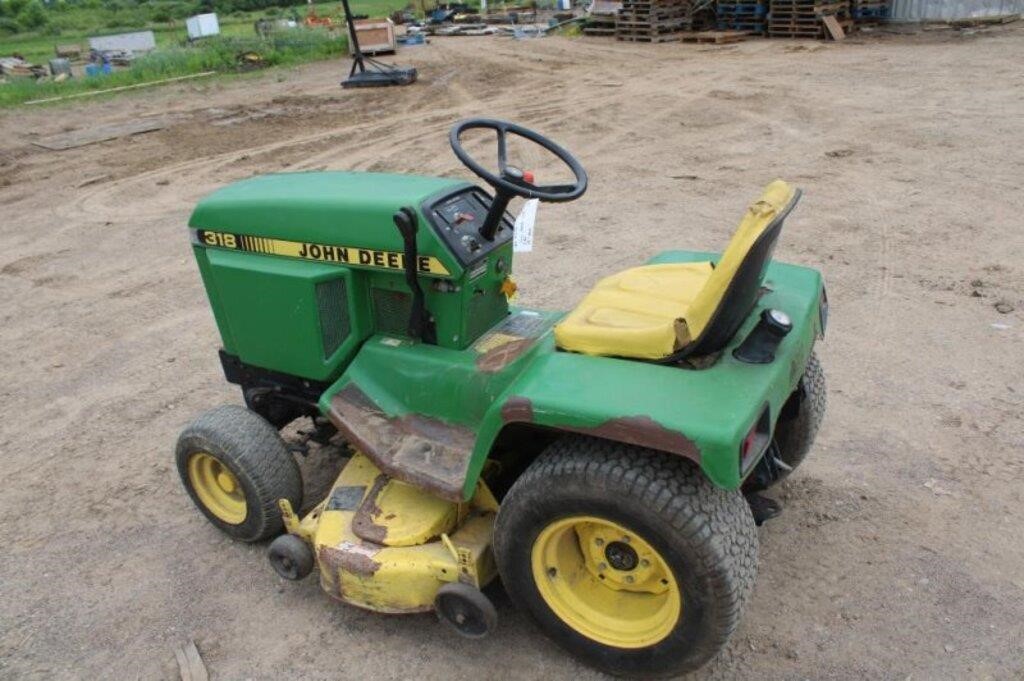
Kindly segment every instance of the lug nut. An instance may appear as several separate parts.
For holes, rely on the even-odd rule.
[[[641,559],[640,564],[640,566],[645,568],[650,566],[650,562],[646,559]]]
[[[599,571],[603,571],[607,569],[607,564],[603,562],[602,562],[598,564],[598,569]]]
[[[600,537],[595,540],[596,545],[600,547],[604,545],[605,541]]]
[[[635,579],[632,575],[627,575],[625,579],[626,582],[630,584],[634,583]]]

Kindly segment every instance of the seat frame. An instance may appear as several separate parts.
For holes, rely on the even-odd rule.
[[[756,304],[766,268],[770,260],[785,220],[801,198],[801,190],[795,189],[792,197],[785,207],[777,214],[748,250],[734,277],[730,280],[725,292],[700,335],[688,344],[663,358],[649,361],[660,364],[674,364],[690,357],[709,355],[719,351],[731,341]]]

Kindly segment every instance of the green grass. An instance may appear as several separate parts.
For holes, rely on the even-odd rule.
[[[252,24],[260,17],[285,18],[295,15],[300,20],[306,16],[309,5],[218,15],[222,35],[189,45],[183,20],[169,23],[124,25],[117,28],[100,28],[105,24],[116,23],[104,9],[88,10],[77,8],[51,13],[55,18],[51,25],[67,26],[78,25],[77,29],[61,27],[59,35],[22,33],[0,39],[0,55],[19,53],[29,61],[44,65],[54,56],[54,46],[60,44],[79,44],[87,48],[87,37],[136,30],[154,30],[158,50],[135,60],[131,67],[116,70],[113,74],[88,78],[76,78],[59,83],[49,81],[13,80],[0,86],[0,107],[9,107],[31,100],[112,88],[209,71],[229,73],[238,71],[237,54],[244,51],[255,51],[261,54],[269,66],[290,65],[334,57],[346,52],[345,30],[330,33],[321,29],[300,28],[276,31],[265,41],[257,37]],[[351,0],[352,12],[372,16],[385,16],[406,6],[406,0]],[[312,5],[319,16],[330,16],[340,25],[344,20],[340,1]],[[138,12],[128,12],[129,21]]]
[[[330,34],[322,30],[296,29],[277,33],[264,40],[254,36],[221,36],[208,39],[189,47],[178,46],[158,50],[137,59],[130,68],[119,70],[109,75],[74,79],[63,82],[20,80],[0,86],[0,107],[20,104],[26,101],[131,85],[208,71],[227,73],[238,71],[237,55],[241,52],[255,51],[262,55],[268,66],[288,65],[329,58],[344,53],[347,41],[338,34]]]
[[[144,13],[137,11],[113,11],[102,9],[91,10],[77,7],[61,12],[50,12],[51,28],[42,32],[7,35],[0,33],[0,56],[18,53],[31,62],[45,65],[55,55],[54,46],[60,44],[80,44],[86,48],[88,37],[142,30],[153,30],[158,49],[183,45],[187,38],[184,19],[161,23],[146,21]],[[222,36],[254,36],[253,24],[260,17],[288,17],[294,13],[300,20],[306,16],[308,5],[303,5],[249,12],[217,13]],[[385,16],[406,6],[409,0],[351,0],[353,13],[373,16]],[[318,15],[332,17],[339,23],[344,19],[340,2],[326,2],[312,5]],[[59,28],[59,33],[53,33],[53,27]]]

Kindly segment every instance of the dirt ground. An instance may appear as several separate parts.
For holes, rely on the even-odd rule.
[[[1024,29],[1011,27],[967,34],[945,31],[824,43],[755,40],[733,46],[637,45],[604,40],[452,38],[400,54],[422,72],[418,85],[387,91],[342,91],[336,84],[345,64],[325,63],[227,81],[190,84],[62,108],[10,110],[0,115],[0,547],[0,677],[15,679],[177,679],[173,648],[194,638],[214,679],[476,679],[600,679],[552,645],[497,591],[500,631],[481,643],[456,639],[427,616],[385,617],[333,604],[312,581],[285,583],[268,567],[262,547],[231,543],[201,517],[181,489],[171,456],[176,433],[197,411],[241,397],[220,375],[217,334],[190,251],[185,226],[193,202],[218,186],[254,173],[325,168],[466,175],[447,147],[447,129],[459,117],[490,114],[535,127],[574,151],[591,174],[590,190],[579,202],[541,206],[535,251],[516,260],[522,305],[563,309],[572,306],[596,279],[667,248],[720,248],[758,188],[778,176],[802,186],[806,198],[787,223],[775,258],[823,269],[833,307],[828,336],[819,348],[831,384],[829,413],[812,458],[778,492],[786,513],[761,529],[761,576],[743,622],[724,654],[697,679],[1024,679],[1024,333],[1024,194]],[[148,117],[166,118],[164,130],[60,152],[30,146],[33,137]],[[338,453],[323,449],[304,464],[317,486],[338,466]]]

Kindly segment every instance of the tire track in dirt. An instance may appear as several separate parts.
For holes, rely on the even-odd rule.
[[[329,146],[324,151],[303,156],[302,160],[290,163],[280,170],[296,171],[318,169],[339,160],[350,170],[426,171],[439,163],[448,173],[461,167],[450,158],[415,153],[444,139],[453,121],[484,105],[493,109],[512,108],[516,118],[538,127],[553,127],[561,122],[568,94],[559,86],[544,87],[554,96],[525,98],[525,94],[533,88],[526,82],[505,90],[498,99],[484,100],[474,97],[471,89],[459,85],[454,91],[464,93],[451,104],[422,111],[423,122],[413,131],[407,132],[408,113],[404,112],[367,122],[336,126],[329,129],[179,162],[106,183],[86,192],[57,213],[64,218],[85,214],[102,218],[116,213],[119,219],[155,219],[187,208],[212,187],[251,174],[248,169],[240,170],[237,164],[244,158],[248,167],[261,168],[261,160],[292,153],[305,147],[314,148]],[[583,113],[600,111],[614,95],[610,93],[603,97],[590,99]],[[169,191],[153,191],[154,185],[172,187]],[[188,177],[188,184],[174,181]]]

